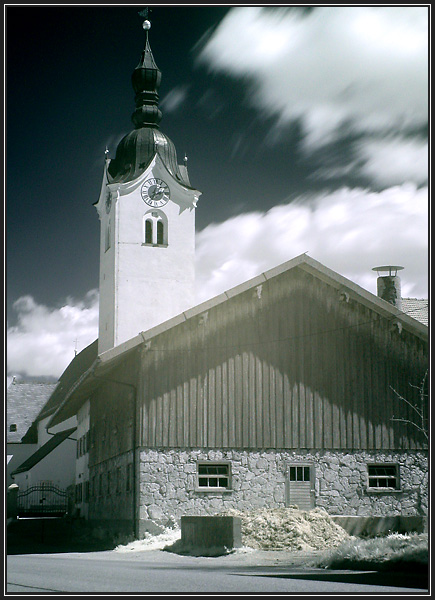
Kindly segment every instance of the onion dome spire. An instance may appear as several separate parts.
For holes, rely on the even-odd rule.
[[[158,107],[159,95],[158,93],[161,81],[161,73],[156,64],[151,49],[148,38],[148,33],[152,23],[146,18],[142,25],[145,31],[145,47],[140,60],[132,75],[132,82],[135,93],[135,101],[136,109],[132,115],[132,120],[136,128],[147,127],[159,128],[158,127],[162,117],[162,113]],[[148,17],[148,7],[140,15],[140,16]]]
[[[148,40],[148,32],[151,26],[147,18],[149,9],[147,8],[138,14],[144,18],[143,27],[146,33],[145,47],[140,60],[132,75],[132,82],[135,93],[136,109],[132,115],[132,120],[136,128],[124,136],[117,146],[115,159],[107,159],[107,174],[109,183],[124,183],[136,180],[148,167],[153,159],[157,154],[171,175],[186,187],[190,187],[186,164],[179,166],[175,147],[173,143],[159,128],[162,114],[158,107],[159,97],[158,93],[161,80],[161,73],[156,64]]]

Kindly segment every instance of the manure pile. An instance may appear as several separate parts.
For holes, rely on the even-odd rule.
[[[220,514],[224,516],[233,516],[241,518],[242,541],[243,545],[256,549],[268,550],[277,549],[282,549],[306,551],[318,551],[338,546],[352,537],[343,528],[334,522],[324,509],[318,508],[308,511],[290,508],[260,509],[245,512],[231,509]]]

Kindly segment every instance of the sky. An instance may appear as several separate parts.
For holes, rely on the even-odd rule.
[[[196,213],[196,284],[198,304],[304,252],[376,295],[376,265],[403,265],[400,275],[403,297],[428,298],[429,288],[428,261],[430,233],[428,227],[428,5],[336,6],[152,5],[149,38],[155,60],[163,75],[160,88],[161,130],[175,142],[180,164],[186,154],[191,185],[202,192]],[[5,5],[5,189],[6,343],[8,376],[58,379],[75,354],[98,337],[99,220],[93,204],[99,199],[106,147],[113,158],[120,139],[133,129],[134,94],[130,79],[145,44],[140,5],[11,5]]]

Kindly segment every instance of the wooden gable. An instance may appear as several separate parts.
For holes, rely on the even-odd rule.
[[[412,411],[392,389],[414,402],[415,388],[421,381],[427,366],[427,342],[399,325],[391,312],[382,315],[355,296],[300,268],[292,268],[271,279],[236,294],[152,338],[141,354],[141,365],[138,380],[139,424],[139,445],[152,447],[363,449],[396,449],[420,447],[422,442],[417,430],[409,425],[392,421],[392,417],[412,419]]]

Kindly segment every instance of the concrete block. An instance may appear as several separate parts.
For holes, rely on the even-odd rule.
[[[201,548],[223,548],[230,549],[242,546],[241,531],[241,519],[237,517],[225,516],[183,516],[181,519],[181,540],[182,546]]]
[[[333,520],[350,534],[356,536],[373,537],[386,534],[390,532],[403,533],[415,532],[420,533],[427,531],[427,517],[421,516],[387,516],[383,517],[367,516],[331,516]]]

